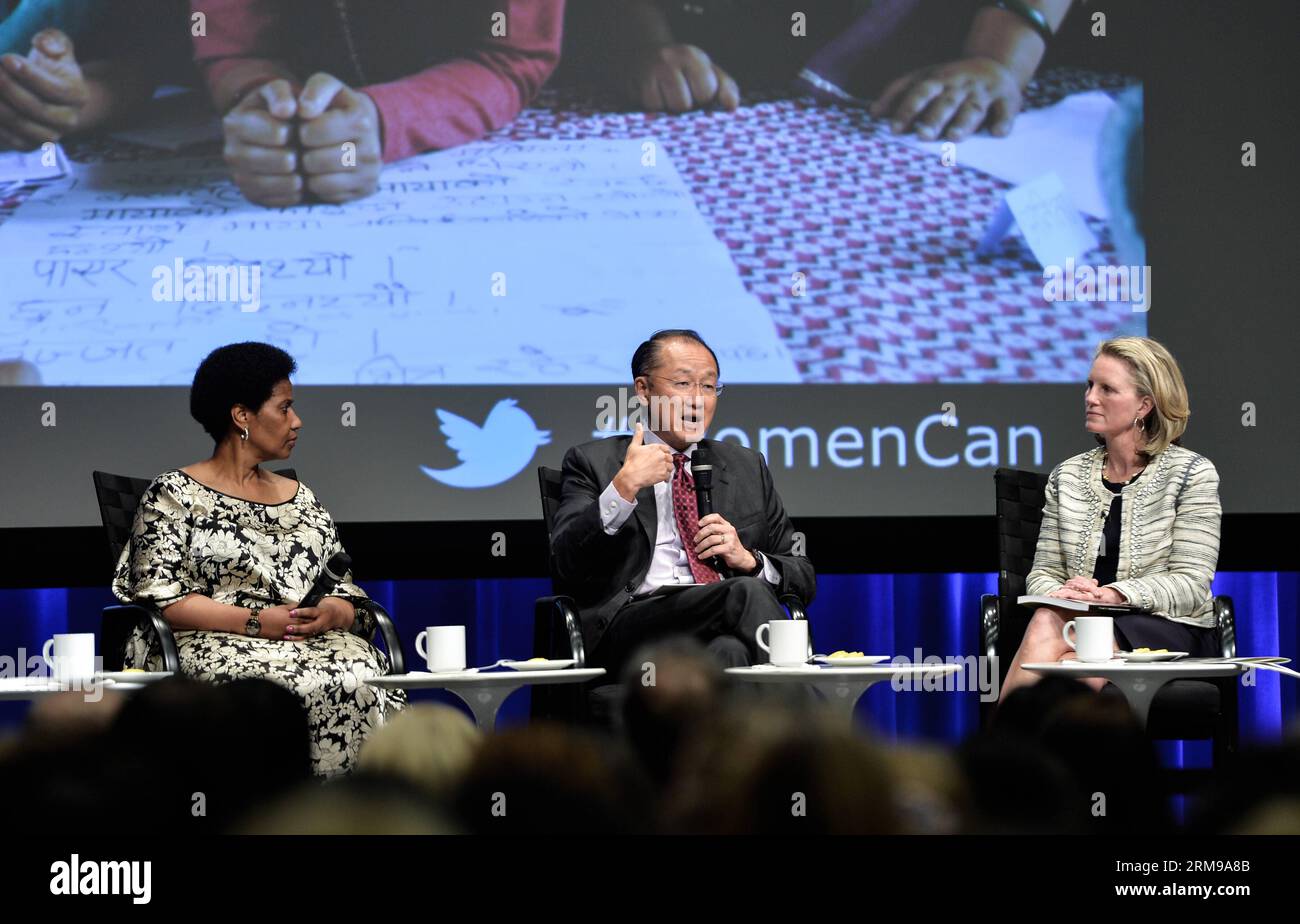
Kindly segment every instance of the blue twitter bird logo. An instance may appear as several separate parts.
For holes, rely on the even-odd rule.
[[[449,486],[461,488],[479,488],[500,484],[514,477],[530,462],[538,446],[549,444],[551,437],[550,431],[539,431],[529,414],[517,406],[516,399],[507,398],[497,402],[481,427],[466,419],[442,409],[436,410],[448,446],[456,452],[462,464],[451,469],[437,470],[422,465],[421,470],[432,479]]]

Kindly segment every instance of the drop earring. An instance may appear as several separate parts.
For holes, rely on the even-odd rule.
[[[246,427],[244,427],[240,435],[241,440],[246,442],[249,437],[249,429]]]

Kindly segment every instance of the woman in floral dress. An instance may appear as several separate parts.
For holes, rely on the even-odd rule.
[[[316,607],[296,608],[331,556],[342,550],[332,517],[305,484],[263,470],[262,463],[289,458],[303,423],[294,410],[290,376],[297,366],[286,352],[262,343],[239,343],[215,349],[198,368],[191,391],[191,412],[216,442],[212,458],[156,477],[137,507],[131,538],[118,563],[112,590],[121,600],[158,607],[174,630],[182,673],[215,683],[253,676],[281,683],[303,698],[311,726],[313,771],[322,778],[349,772],[365,737],[405,704],[405,692],[380,690],[362,681],[388,672],[387,657],[370,644],[376,625],[366,593],[346,576]],[[140,624],[127,642],[126,666],[161,670],[161,652],[150,627]]]

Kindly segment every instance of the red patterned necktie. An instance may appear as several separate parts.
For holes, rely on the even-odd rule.
[[[686,553],[691,572],[698,584],[706,584],[720,581],[721,577],[713,568],[701,561],[696,552],[693,539],[698,531],[698,510],[693,478],[685,469],[686,454],[678,452],[673,454],[674,472],[672,484],[673,511],[678,532]]]

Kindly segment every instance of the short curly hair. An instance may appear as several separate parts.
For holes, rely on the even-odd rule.
[[[211,352],[198,367],[191,387],[190,414],[218,444],[232,433],[231,409],[237,404],[256,411],[267,401],[278,383],[287,379],[297,370],[296,362],[287,352],[269,344],[258,342],[243,342],[219,347]]]

